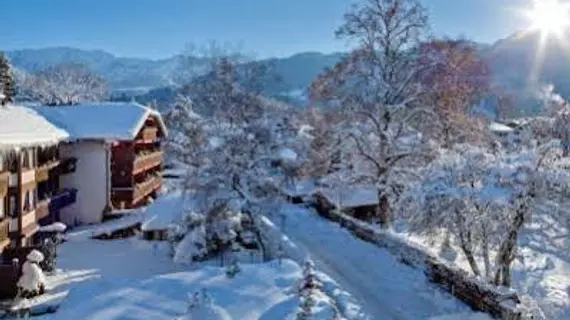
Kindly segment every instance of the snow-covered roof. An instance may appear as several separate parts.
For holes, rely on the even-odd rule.
[[[49,145],[53,145],[68,138],[69,134],[65,131],[57,127],[51,123],[44,117],[33,110],[25,107],[17,106],[4,106],[0,108],[0,149],[11,149],[20,147]]]
[[[169,228],[173,223],[178,222],[181,218],[183,211],[188,203],[189,200],[182,193],[178,192],[162,197],[160,197],[146,208],[145,213],[145,218],[142,224],[141,228],[143,231],[156,230],[164,230]]]
[[[315,180],[306,180],[296,181],[295,183],[286,185],[282,188],[282,192],[286,195],[291,197],[308,196],[313,194],[317,189],[317,185]]]
[[[298,157],[297,153],[293,150],[289,148],[282,148],[279,152],[279,158],[284,161],[288,161],[292,162],[297,161]]]
[[[163,133],[167,133],[166,127],[159,112],[134,102],[125,103],[111,102],[99,102],[70,106],[62,106],[52,107],[46,106],[30,107],[46,118],[55,125],[67,131],[72,140],[90,139],[105,140],[133,140],[141,130],[149,116],[155,117]]]
[[[495,122],[493,122],[489,125],[489,129],[493,132],[500,133],[509,133],[514,131],[514,129],[513,128],[503,124]]]
[[[331,204],[336,205],[340,204],[340,208],[350,208],[363,206],[376,205],[379,203],[377,189],[373,187],[355,186],[353,187],[349,186],[344,188],[319,188],[318,193],[325,197]]]

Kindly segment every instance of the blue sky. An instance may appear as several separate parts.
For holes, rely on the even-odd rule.
[[[346,44],[334,38],[334,29],[342,23],[342,16],[352,0],[0,0],[0,50],[54,46],[69,46],[87,49],[102,49],[121,56],[153,58],[163,58],[182,52],[188,42],[199,45],[214,39],[222,43],[231,43],[245,51],[261,57],[284,56],[303,51],[318,51],[327,52],[343,50]],[[465,36],[474,40],[489,43],[506,36],[523,27],[525,22],[509,9],[526,5],[532,0],[423,0],[431,14],[434,35]]]

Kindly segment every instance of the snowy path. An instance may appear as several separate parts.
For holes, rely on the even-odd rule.
[[[285,232],[296,244],[309,253],[311,257],[319,268],[337,281],[345,289],[355,296],[361,303],[367,313],[371,315],[373,319],[426,319],[433,316],[470,311],[467,307],[429,283],[422,272],[399,263],[390,253],[371,244],[362,241],[354,237],[350,233],[331,222],[325,220],[313,213],[301,207],[287,204],[282,206],[282,210],[286,215]]]

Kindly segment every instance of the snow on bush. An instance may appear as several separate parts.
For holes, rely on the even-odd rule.
[[[68,227],[64,224],[60,222],[55,222],[55,223],[48,225],[40,227],[38,231],[41,232],[55,232],[64,233],[67,228]]]
[[[179,320],[231,320],[233,319],[228,312],[219,306],[214,303],[214,302],[205,289],[201,289],[203,291],[194,293],[194,295],[190,297],[190,300],[187,312],[185,316],[179,318]]]
[[[42,253],[36,250],[32,250],[27,256],[25,261],[22,267],[22,275],[19,280],[17,284],[18,289],[21,297],[28,298],[38,295],[43,293],[45,287],[46,281],[45,277],[42,270],[38,264],[43,261],[44,257]]]

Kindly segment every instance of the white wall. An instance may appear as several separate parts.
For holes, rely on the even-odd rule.
[[[86,142],[82,141],[72,144],[60,145],[60,158],[75,157],[78,159],[75,173],[60,176],[61,188],[75,188],[78,190],[76,203],[63,209],[60,214],[62,222],[69,225],[96,223],[101,222],[103,215],[103,211],[107,203],[107,174],[106,170],[108,165],[105,144],[104,142]]]

